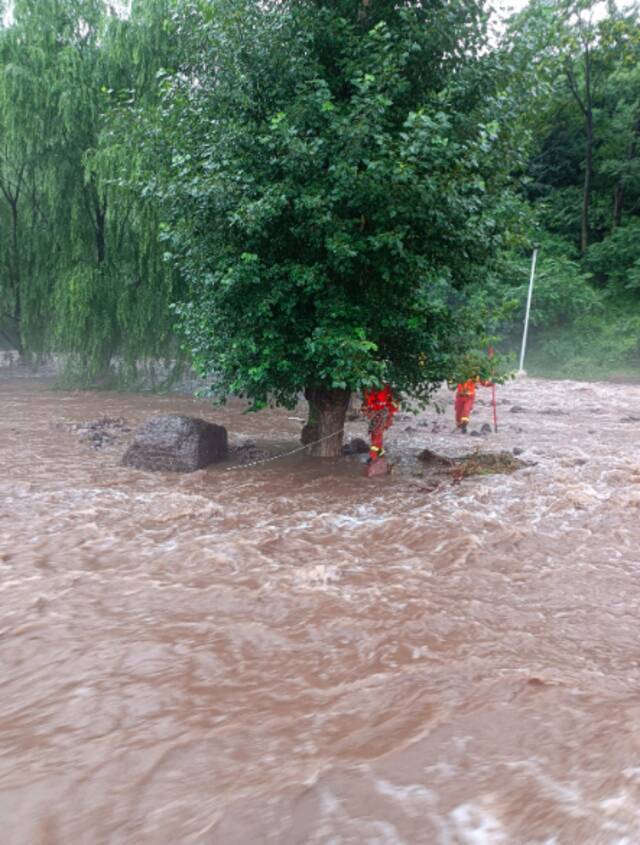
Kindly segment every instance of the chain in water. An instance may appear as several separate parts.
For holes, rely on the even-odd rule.
[[[243,464],[226,468],[226,471],[232,471],[241,470],[268,463],[298,453],[344,432],[343,428],[317,440],[280,454],[266,458]]]

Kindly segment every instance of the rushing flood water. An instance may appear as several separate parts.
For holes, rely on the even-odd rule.
[[[188,398],[49,391],[44,383],[4,378],[0,383],[0,811],[2,845],[233,845],[237,843],[426,845],[637,845],[640,830],[640,422],[640,386],[521,381],[499,388],[500,433],[482,441],[451,434],[451,408],[438,433],[410,421],[398,421],[387,438],[390,454],[410,454],[425,446],[452,456],[480,443],[486,449],[521,447],[530,466],[510,476],[473,478],[429,492],[407,474],[366,481],[356,460],[316,461],[301,456],[230,472],[221,465],[187,476],[152,475],[118,466],[125,443],[95,451],[68,427],[101,416],[125,417],[133,426],[155,412],[194,413],[228,425],[230,436],[294,444],[301,425],[284,410],[246,416],[236,404],[220,412]],[[476,405],[475,425],[491,420],[488,403]]]

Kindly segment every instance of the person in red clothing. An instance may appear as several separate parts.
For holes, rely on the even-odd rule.
[[[476,379],[470,379],[457,385],[455,401],[455,414],[456,426],[462,433],[466,433],[468,424],[472,413],[475,397],[476,383]]]
[[[389,385],[385,385],[382,389],[365,390],[362,410],[369,422],[368,428],[371,441],[369,453],[369,461],[373,462],[384,456],[383,437],[384,433],[392,424],[394,414],[398,411],[398,406],[394,400]]]
[[[466,434],[474,404],[475,398],[476,385],[491,386],[493,382],[480,380],[480,377],[475,377],[457,385],[455,401],[455,412],[456,426],[462,433]]]

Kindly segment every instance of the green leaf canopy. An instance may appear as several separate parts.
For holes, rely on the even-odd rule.
[[[508,175],[515,153],[506,118],[508,110],[497,56],[484,55],[486,17],[479,3],[341,2],[221,0],[179,3],[172,22],[183,53],[178,72],[165,76],[163,104],[142,134],[147,138],[148,176],[143,188],[163,209],[165,249],[188,284],[190,293],[177,309],[187,345],[202,374],[213,377],[215,392],[246,395],[258,408],[270,400],[290,405],[305,386],[353,390],[387,381],[423,401],[481,334],[487,323],[478,298],[504,236]]]

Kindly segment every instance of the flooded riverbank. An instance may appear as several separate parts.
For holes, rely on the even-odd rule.
[[[498,388],[500,433],[484,440],[452,434],[452,412],[396,422],[388,438],[389,454],[409,461],[423,447],[455,457],[472,447],[517,450],[530,465],[508,476],[475,477],[426,492],[409,471],[366,482],[356,460],[314,461],[302,455],[230,472],[222,465],[185,476],[147,474],[119,466],[124,442],[93,450],[71,427],[101,416],[125,419],[132,428],[153,412],[195,414],[226,425],[232,438],[284,450],[296,446],[303,409],[246,415],[238,402],[221,411],[187,397],[51,391],[45,382],[4,378],[0,382],[0,684],[0,812],[8,845],[241,843],[425,843],[429,845],[631,843],[640,842],[640,552],[640,386],[523,380]],[[492,422],[488,391],[479,395],[473,423]],[[355,421],[348,433],[362,436],[365,425]]]

